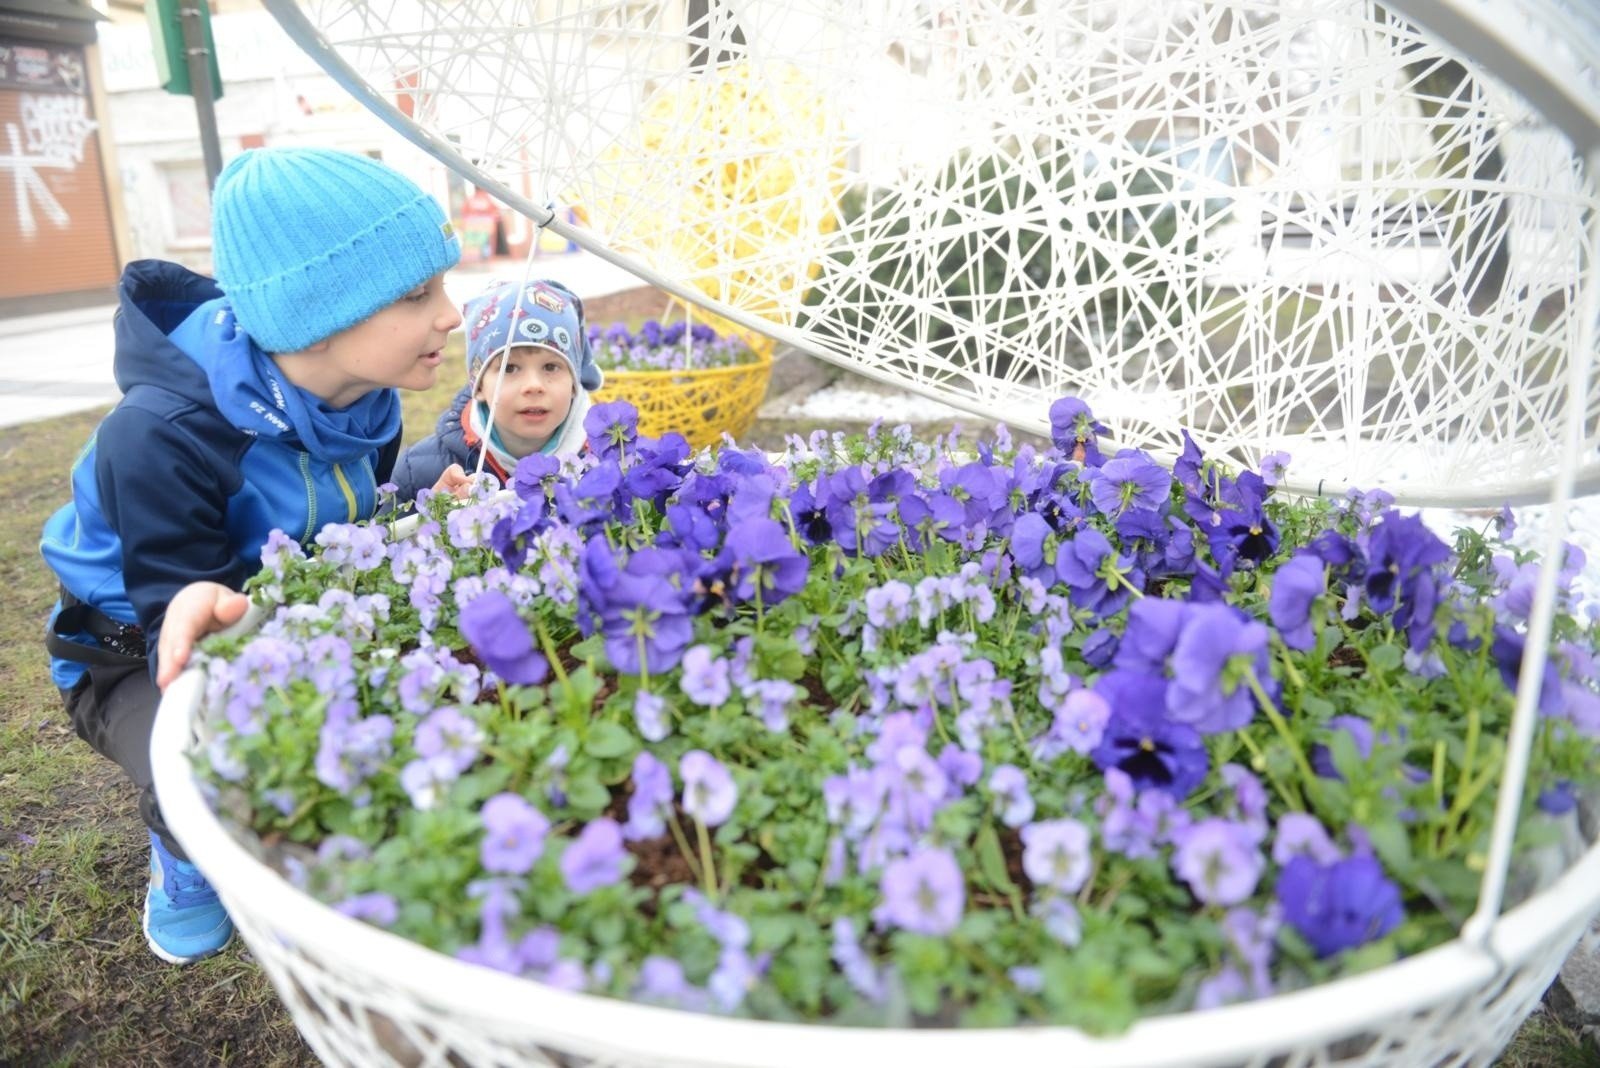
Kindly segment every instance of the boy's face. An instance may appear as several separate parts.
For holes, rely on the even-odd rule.
[[[372,390],[389,387],[425,391],[435,383],[442,358],[441,351],[450,333],[461,324],[461,316],[445,292],[441,273],[362,322],[307,349],[319,358],[302,364],[298,355],[289,359],[298,372],[295,382],[335,407],[345,407]]]
[[[560,354],[544,347],[522,345],[507,349],[503,357],[490,360],[479,375],[474,397],[490,405],[492,423],[506,449],[519,458],[537,452],[559,428],[570,410],[574,394],[573,379],[568,363]],[[500,382],[502,364],[505,376]]]

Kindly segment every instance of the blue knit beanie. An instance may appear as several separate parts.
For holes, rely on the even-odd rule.
[[[559,283],[549,280],[528,281],[517,301],[519,282],[495,281],[479,296],[467,302],[463,310],[466,339],[466,359],[469,382],[474,380],[488,360],[508,346],[537,345],[550,349],[565,357],[576,382],[589,392],[600,388],[604,373],[595,361],[584,320],[581,299]]]
[[[364,156],[323,148],[275,148],[251,150],[233,159],[218,177],[213,196],[213,244],[215,276],[244,331],[267,352],[296,352],[360,323],[460,260],[460,243],[439,204],[410,180],[384,164]]]

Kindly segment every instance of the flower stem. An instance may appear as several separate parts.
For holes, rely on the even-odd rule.
[[[828,869],[828,858],[835,836],[831,836],[825,844],[821,855],[821,859],[806,905],[806,916],[811,916],[820,898]]]
[[[1297,692],[1305,689],[1305,681],[1299,670],[1293,663],[1287,646],[1282,646],[1280,638],[1280,661],[1290,682]]]
[[[553,671],[560,682],[564,684],[568,682],[567,674],[552,640],[541,617],[535,615],[535,627],[538,638]]]
[[[719,894],[716,871],[709,833],[703,821],[696,818],[695,823],[701,858],[701,871],[702,883],[708,898],[714,901],[718,900]]]
[[[672,807],[667,805],[667,823],[673,837],[689,868],[694,879],[698,881],[702,880],[702,874],[693,849],[690,845]]]
[[[1317,779],[1302,748],[1273,702],[1267,694],[1254,672],[1250,670],[1244,677],[1273,727],[1289,749],[1298,769],[1304,778],[1305,787],[1308,793],[1314,792]]]
[[[1277,776],[1272,770],[1264,754],[1258,744],[1251,738],[1246,729],[1240,729],[1236,735],[1252,755],[1264,774],[1291,810],[1303,811],[1305,807],[1297,792],[1292,792]]]

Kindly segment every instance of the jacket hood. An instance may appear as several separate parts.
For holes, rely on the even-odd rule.
[[[464,440],[465,434],[462,423],[462,414],[474,394],[474,385],[469,381],[453,398],[448,408],[440,414],[435,427],[435,433],[442,437],[448,438],[453,436]]]
[[[169,336],[199,305],[223,295],[214,281],[173,263],[153,260],[138,260],[126,266],[119,287],[119,306],[114,323],[115,337],[114,377],[119,388],[125,395],[136,384],[154,384],[209,408],[214,404],[210,384],[203,370],[174,344]]]

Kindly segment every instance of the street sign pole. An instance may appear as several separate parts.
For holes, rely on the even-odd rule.
[[[213,188],[222,167],[220,144],[216,123],[211,74],[212,63],[198,4],[205,0],[180,0],[183,4],[179,12],[190,91],[195,103],[208,189]]]

